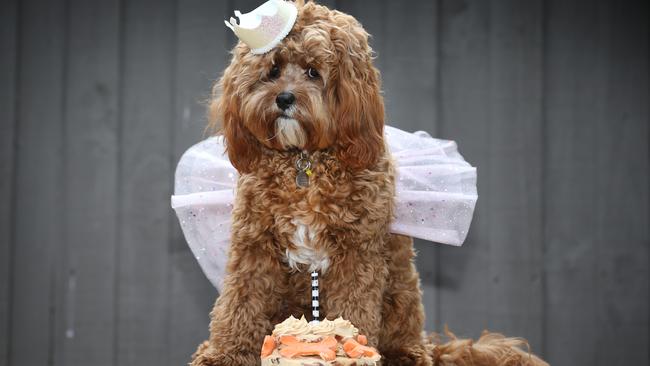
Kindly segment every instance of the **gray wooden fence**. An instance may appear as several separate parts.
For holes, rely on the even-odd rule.
[[[384,81],[390,123],[407,130],[424,129],[440,137],[457,140],[465,157],[479,168],[479,203],[469,238],[461,249],[418,241],[418,265],[423,283],[428,329],[440,331],[445,323],[459,335],[475,337],[485,328],[527,338],[533,349],[555,365],[647,365],[649,337],[648,274],[649,250],[648,1],[485,0],[379,1],[332,0],[324,2],[357,16],[372,35]],[[175,163],[183,151],[202,137],[204,123],[202,103],[225,64],[234,39],[222,22],[236,7],[248,12],[262,0],[3,0],[0,6],[0,356],[0,365],[183,365],[196,345],[207,336],[208,312],[216,295],[188,250],[169,205]]]

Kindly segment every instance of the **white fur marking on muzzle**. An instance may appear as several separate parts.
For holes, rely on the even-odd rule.
[[[305,133],[298,121],[292,118],[280,117],[276,120],[277,138],[283,148],[289,148],[293,147],[298,148],[303,148],[306,142],[306,138]]]

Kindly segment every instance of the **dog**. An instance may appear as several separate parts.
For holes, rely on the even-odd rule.
[[[353,16],[314,3],[297,1],[298,17],[291,31],[276,48],[265,54],[254,54],[241,41],[233,48],[231,62],[214,88],[208,110],[210,125],[223,135],[229,159],[240,174],[232,217],[231,245],[223,289],[211,313],[209,340],[200,345],[192,360],[192,366],[246,366],[260,364],[259,352],[264,336],[272,331],[274,325],[291,315],[298,317],[309,312],[311,304],[310,271],[319,271],[321,292],[320,309],[327,318],[342,317],[351,321],[382,354],[382,366],[407,365],[428,366],[465,359],[464,352],[480,352],[468,344],[453,339],[446,349],[423,338],[424,312],[412,238],[389,232],[395,193],[395,167],[384,141],[384,107],[379,70],[373,65],[373,52],[368,42],[368,34]],[[512,343],[500,348],[511,349]]]

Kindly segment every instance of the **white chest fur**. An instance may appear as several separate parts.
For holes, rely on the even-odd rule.
[[[317,250],[312,246],[315,236],[315,232],[295,218],[292,222],[295,226],[296,230],[294,233],[292,242],[295,247],[293,250],[287,249],[285,254],[286,260],[290,267],[297,269],[299,264],[303,264],[309,266],[309,271],[319,271],[322,273],[326,272],[329,265],[329,259],[326,252],[322,250]]]

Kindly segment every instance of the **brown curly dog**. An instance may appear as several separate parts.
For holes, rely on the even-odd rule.
[[[367,33],[353,17],[315,4],[298,1],[298,19],[292,30],[279,46],[264,55],[255,55],[241,42],[234,48],[232,61],[215,87],[209,109],[211,125],[218,126],[224,136],[229,158],[240,174],[232,219],[231,247],[224,287],[211,313],[210,337],[195,353],[192,365],[229,366],[256,365],[260,363],[260,349],[264,336],[272,331],[274,325],[291,315],[310,314],[310,270],[320,270],[321,312],[331,319],[341,316],[351,321],[383,355],[383,365],[433,365],[436,352],[422,337],[424,313],[411,238],[390,234],[388,229],[393,213],[394,167],[383,140],[384,107],[380,89],[380,74],[373,64]],[[307,186],[298,186],[296,163],[301,157],[310,162],[312,173]]]

